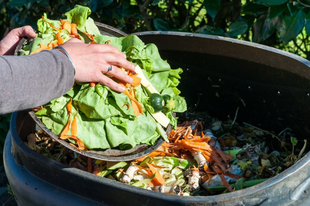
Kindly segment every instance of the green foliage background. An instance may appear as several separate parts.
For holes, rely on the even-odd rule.
[[[91,17],[96,21],[110,25],[127,33],[155,30],[164,31],[176,31],[200,33],[204,34],[217,35],[255,42],[288,51],[309,59],[310,43],[309,45],[310,23],[310,0],[201,0],[92,0],[88,1],[84,0],[72,0],[68,1],[62,0],[0,0],[0,37],[3,37],[11,29],[25,25],[30,25],[36,28],[36,22],[45,12],[50,19],[56,19],[63,18],[62,14],[71,9],[77,4],[90,7],[92,11]],[[0,116],[0,139],[4,139],[8,128],[9,115],[4,116]]]

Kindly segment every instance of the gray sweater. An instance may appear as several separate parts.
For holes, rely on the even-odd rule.
[[[68,58],[58,50],[50,50],[27,56],[0,56],[0,114],[9,113],[15,111],[33,108],[45,104],[51,100],[61,96],[71,89],[74,83],[74,70],[73,66]]]

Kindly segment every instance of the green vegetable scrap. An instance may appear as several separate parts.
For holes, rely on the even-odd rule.
[[[118,148],[123,150],[132,148],[139,144],[145,143],[151,145],[160,137],[160,131],[157,127],[157,123],[145,108],[150,108],[149,95],[141,85],[134,88],[135,97],[141,105],[143,109],[143,113],[137,116],[132,108],[132,101],[123,93],[118,93],[103,85],[99,84],[92,88],[89,83],[82,84],[78,82],[71,90],[61,97],[53,100],[46,104],[43,109],[35,113],[50,130],[57,135],[59,135],[67,123],[69,117],[66,106],[72,98],[72,116],[76,116],[77,122],[77,137],[85,144],[88,149],[99,149]],[[92,36],[95,41],[100,44],[108,43],[126,54],[128,60],[141,67],[145,75],[160,94],[161,95],[169,95],[171,98],[168,109],[166,109],[162,112],[170,119],[170,124],[175,128],[177,123],[176,119],[172,114],[175,112],[184,112],[187,108],[185,99],[179,96],[180,92],[177,88],[183,69],[171,69],[170,65],[164,60],[160,56],[158,49],[155,44],[145,44],[137,35],[132,35],[125,37],[113,37],[102,35],[92,19],[89,16],[91,12],[89,8],[78,5],[64,15],[68,18],[63,20],[76,24],[80,38],[85,40],[85,36],[81,35],[81,31]],[[26,55],[40,48],[41,44],[47,45],[56,40],[55,34],[59,33],[65,42],[71,38],[70,33],[64,30],[60,33],[56,28],[60,28],[61,21],[48,19],[45,13],[43,18],[38,20],[38,34],[31,46],[25,45],[21,54]]]

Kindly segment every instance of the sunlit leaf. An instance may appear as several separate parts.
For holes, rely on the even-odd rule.
[[[205,9],[206,9],[208,14],[213,18],[215,18],[216,15],[220,7],[220,2],[222,1],[218,0],[206,0],[203,2]]]
[[[247,31],[248,27],[247,23],[244,21],[237,21],[235,22],[229,26],[229,31],[228,33],[230,37],[237,37],[237,36],[242,34]]]
[[[254,0],[254,3],[265,5],[267,6],[280,5],[285,3],[289,1],[287,0]]]
[[[161,19],[157,18],[156,17],[153,21],[154,26],[157,31],[169,31],[170,29],[169,24],[165,21]]]
[[[288,43],[291,40],[297,37],[298,33],[299,34],[303,27],[305,23],[305,19],[304,18],[305,14],[304,14],[303,10],[298,10],[300,11],[296,12],[291,16],[285,16],[282,21],[279,29],[280,35],[280,40],[284,42],[284,43]]]

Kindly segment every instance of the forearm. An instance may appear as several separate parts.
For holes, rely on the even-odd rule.
[[[61,96],[71,89],[74,83],[74,69],[69,59],[58,50],[54,50],[50,51],[44,51],[37,54],[22,57],[18,56],[0,56],[0,114],[8,113],[14,111],[28,109],[43,105],[51,100]]]

